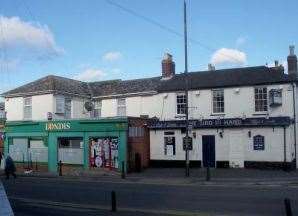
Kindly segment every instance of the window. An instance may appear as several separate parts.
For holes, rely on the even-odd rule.
[[[65,98],[62,96],[56,96],[56,109],[55,113],[58,114],[63,114],[65,111]]]
[[[96,101],[94,103],[94,117],[96,118],[101,117],[102,103],[102,101],[100,100]]]
[[[165,137],[164,138],[164,155],[171,156],[177,155],[176,154],[176,150],[175,139],[174,132],[164,132]]]
[[[71,99],[69,98],[65,98],[65,104],[64,102],[65,108],[65,113],[64,114],[66,119],[70,119],[71,117]]]
[[[224,113],[224,90],[222,89],[218,89],[216,90],[212,90],[213,100],[212,99],[213,109],[213,113]]]
[[[124,98],[119,98],[117,101],[117,115],[120,116],[126,116],[126,99]]]
[[[143,137],[144,135],[144,128],[140,127],[129,127],[129,137]]]
[[[253,149],[256,150],[264,150],[265,148],[265,140],[264,136],[258,135],[257,135],[253,137]]]
[[[24,119],[32,119],[32,98],[30,97],[26,97],[28,98],[24,98]]]
[[[259,88],[255,88],[255,111],[258,112],[266,112],[268,110],[267,93],[267,88],[265,87],[257,87]]]
[[[176,101],[177,107],[177,114],[180,115],[185,115],[186,113],[186,98],[185,94],[178,94],[176,98],[178,100]]]
[[[59,138],[58,139],[58,161],[60,161],[60,159],[63,163],[70,164],[83,164],[83,138],[81,137],[74,137],[68,138],[70,137],[61,137]]]

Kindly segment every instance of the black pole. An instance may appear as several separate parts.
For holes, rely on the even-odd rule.
[[[62,176],[62,161],[60,160],[58,164],[59,168],[59,176]]]
[[[188,140],[189,134],[189,125],[188,106],[188,57],[187,38],[187,22],[186,5],[186,1],[184,0],[184,46],[185,64],[185,72],[184,70],[185,78],[185,101],[186,99],[185,111],[186,125],[185,123],[186,131],[186,137],[187,143],[186,141],[185,155],[186,165],[185,176],[188,177],[189,177],[189,144]]]
[[[122,170],[121,174],[121,178],[124,179],[125,179],[126,175],[125,177],[125,165],[124,161],[122,161],[122,165],[121,172]]]
[[[37,157],[36,158],[36,165],[35,163],[36,172],[38,170]]]
[[[286,213],[286,216],[292,216],[293,215],[292,212],[291,206],[290,199],[286,198],[284,201]]]
[[[117,211],[116,204],[116,195],[115,191],[112,191],[111,194],[111,210],[112,212],[116,212]]]

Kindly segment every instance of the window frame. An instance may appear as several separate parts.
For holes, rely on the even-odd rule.
[[[94,103],[94,110],[93,114],[94,112],[94,117],[97,118],[98,118],[102,117],[102,100],[95,100]],[[95,111],[96,110],[98,111]]]
[[[164,134],[164,143],[163,141],[164,155],[166,157],[175,157],[176,155],[176,141],[175,132],[168,133],[166,133],[170,131],[165,131]],[[172,155],[169,155],[167,151],[167,147],[168,145],[172,145],[173,149]],[[166,139],[167,139],[170,138],[174,140],[172,144],[167,144]]]
[[[23,100],[23,119],[26,120],[31,120],[32,118],[32,98],[31,96],[29,97],[24,97]],[[25,110],[25,109],[29,107],[30,109],[30,117],[28,117],[24,114],[26,113]],[[28,104],[30,105],[26,104],[26,100],[29,99],[30,99],[30,104]]]
[[[177,93],[176,94],[176,115],[181,116],[185,116],[186,114],[186,102],[187,104],[186,98],[186,94],[181,92]],[[185,102],[179,102],[178,104],[178,97],[182,97],[181,96],[185,97],[180,100],[182,100]],[[183,105],[184,107],[184,112],[182,111],[183,109]],[[180,113],[179,114],[179,109],[182,112]]]
[[[269,100],[268,95],[268,90],[267,86],[255,86],[254,89],[254,112],[258,114],[264,114],[268,113],[269,109],[269,105],[268,104]],[[264,92],[257,92],[256,93],[257,88],[258,90],[262,89],[262,91],[265,89],[266,91],[266,99],[263,98]],[[257,94],[262,94],[262,96],[261,98],[257,98]],[[258,110],[257,107],[257,101],[260,101],[261,103],[262,104],[258,104]],[[263,106],[263,107],[261,110],[260,107]],[[259,95],[258,97],[260,97]]]
[[[126,116],[127,115],[126,108],[127,108],[126,105],[126,98],[117,98],[117,116]],[[124,115],[120,114],[120,109],[124,109]],[[124,101],[124,104],[120,104],[119,101],[122,101],[120,100]]]
[[[212,114],[216,114],[214,115],[221,114],[219,115],[225,114],[225,104],[224,89],[212,89],[211,92],[211,102],[212,108],[211,106],[212,111]],[[222,92],[222,96],[223,100],[221,101],[222,100],[218,100],[214,101],[215,97],[214,93],[216,92]],[[221,104],[221,102],[223,106],[218,106],[218,107],[216,106],[215,108],[215,105]],[[219,98],[218,96],[215,98]],[[221,110],[222,108],[222,112]]]

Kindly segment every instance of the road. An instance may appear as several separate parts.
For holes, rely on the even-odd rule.
[[[219,186],[189,185],[170,186],[164,185],[117,182],[105,182],[82,180],[71,180],[51,178],[21,177],[14,180],[2,180],[13,209],[16,215],[28,216],[31,215],[53,215],[57,216],[76,215],[182,215],[246,215],[285,215],[283,200],[286,197],[291,198],[294,215],[298,215],[298,187],[274,186],[263,187],[259,186]],[[110,213],[110,194],[113,189],[116,193],[117,197],[117,213]]]

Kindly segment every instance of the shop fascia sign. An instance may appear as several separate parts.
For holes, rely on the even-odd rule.
[[[47,131],[58,130],[67,130],[71,129],[71,123],[69,122],[49,122],[47,123],[46,124],[46,129]]]

